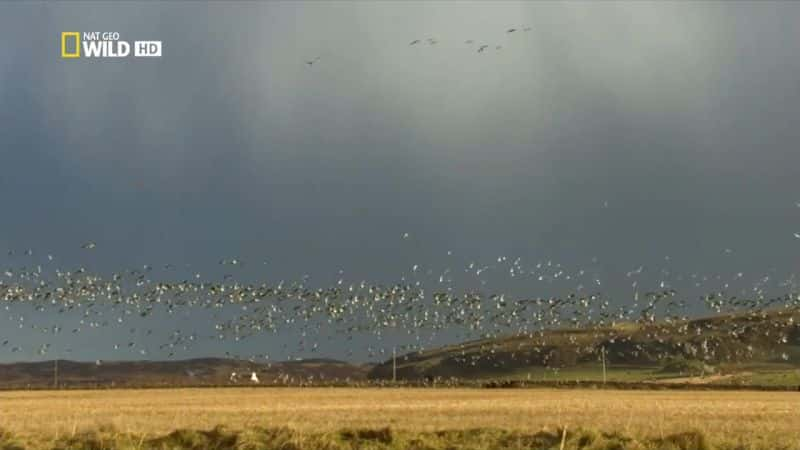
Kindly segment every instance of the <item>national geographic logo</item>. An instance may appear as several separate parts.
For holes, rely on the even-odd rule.
[[[131,56],[131,48],[133,48],[132,57],[162,57],[162,41],[130,41],[121,40],[119,32],[61,32],[61,57],[65,59],[108,58],[125,58]]]
[[[80,58],[80,37],[79,32],[61,32],[61,54],[62,58]],[[72,50],[67,50],[72,47]],[[72,46],[70,48],[70,41]]]

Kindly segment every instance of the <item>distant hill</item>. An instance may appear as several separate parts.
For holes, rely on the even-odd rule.
[[[764,385],[800,385],[800,310],[781,310],[654,323],[619,323],[612,326],[547,330],[531,334],[473,341],[397,357],[397,378],[401,381],[434,379],[553,381],[559,382],[596,381],[603,379],[602,362],[605,355],[607,381],[617,383],[636,382]],[[388,380],[392,378],[392,360],[372,366],[321,358],[268,364],[221,358],[204,358],[176,361],[111,361],[96,363],[58,360],[58,382],[60,387],[132,387],[252,385],[250,374],[255,371],[262,385],[349,384],[355,382]],[[54,386],[55,361],[0,364],[0,388],[42,388]]]
[[[397,379],[410,380],[429,378],[555,380],[599,380],[602,376],[602,355],[604,350],[609,381],[663,381],[674,379],[708,382],[738,382],[769,384],[800,383],[800,310],[781,310],[655,323],[620,323],[613,326],[589,328],[557,329],[523,335],[475,341],[397,357]],[[374,367],[367,376],[372,380],[392,378],[392,361],[388,360]]]
[[[340,382],[364,380],[370,367],[329,359],[320,359],[283,362],[268,364],[221,358],[203,358],[175,361],[112,361],[96,363],[58,360],[58,382],[61,387],[129,387],[227,385],[252,385],[250,378],[252,372],[256,372],[260,384],[290,385]],[[54,385],[56,365],[55,361],[0,364],[0,388],[33,388],[50,387]],[[238,375],[231,379],[233,373]]]

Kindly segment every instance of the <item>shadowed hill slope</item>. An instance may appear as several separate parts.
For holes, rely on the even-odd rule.
[[[62,387],[121,387],[156,386],[239,385],[251,384],[250,375],[255,372],[261,384],[292,384],[354,380],[363,380],[369,368],[335,360],[313,360],[291,361],[268,364],[221,358],[202,358],[176,361],[114,361],[94,363],[59,360],[57,367],[58,384]],[[54,385],[56,377],[56,365],[54,361],[0,364],[0,388],[31,387],[49,387]]]
[[[630,381],[641,381],[648,378],[663,378],[707,374],[715,371],[758,366],[788,370],[800,368],[800,310],[780,310],[727,315],[715,317],[651,323],[623,323],[602,327],[546,330],[530,334],[475,341],[397,357],[397,378],[408,380],[434,377],[455,378],[531,377],[549,371],[578,375],[588,371],[601,373],[603,354],[608,368],[624,368]],[[392,375],[392,360],[373,367],[368,376],[372,379],[390,379]]]

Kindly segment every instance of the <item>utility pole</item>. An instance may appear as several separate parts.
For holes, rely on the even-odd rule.
[[[393,362],[392,371],[393,379],[393,383],[396,383],[396,347],[393,347]]]
[[[606,365],[605,350],[604,345],[601,349],[602,370],[603,372],[603,383],[605,386],[607,378],[606,371]]]
[[[57,389],[58,389],[58,375],[59,377],[58,368],[58,360],[57,357],[54,361],[54,388]]]

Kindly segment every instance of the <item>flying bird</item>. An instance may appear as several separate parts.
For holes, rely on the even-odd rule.
[[[490,46],[485,44],[479,47],[477,51],[478,53],[482,52],[487,48]]]
[[[86,249],[94,249],[96,246],[97,245],[93,242],[87,242],[81,246],[81,248]]]
[[[421,42],[419,39],[416,39],[412,41],[408,44],[411,46],[415,45]]]
[[[507,33],[512,33],[516,31],[516,29],[515,28],[511,28],[507,30]]]
[[[317,57],[311,60],[305,61],[306,64],[310,67],[315,63],[320,60],[320,57],[318,55]]]

